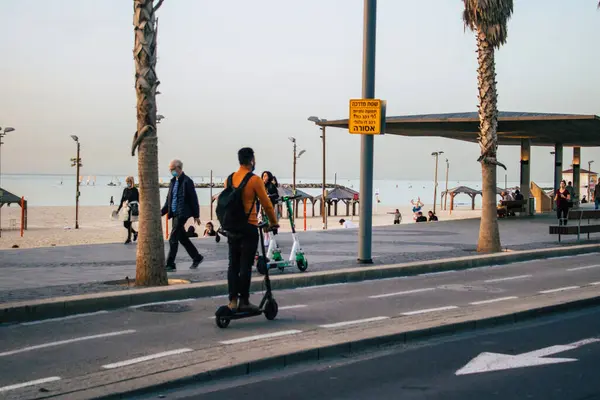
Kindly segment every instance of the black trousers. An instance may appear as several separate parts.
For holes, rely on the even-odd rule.
[[[178,250],[179,242],[184,247],[189,255],[194,261],[199,259],[200,255],[196,248],[192,243],[186,233],[185,228],[185,224],[186,220],[175,216],[172,220],[172,228],[169,240],[170,247],[166,263],[169,266],[175,266],[175,260]]]
[[[127,229],[128,233],[127,236],[127,240],[130,240],[131,238],[132,233],[137,233],[133,228],[132,222],[130,221],[124,221],[123,226]]]
[[[567,204],[566,206],[562,206],[558,207],[558,205],[556,210],[557,214],[557,218],[559,219],[559,225],[567,225],[567,219],[569,210],[569,206]]]
[[[248,300],[251,281],[251,274],[258,245],[259,234],[256,226],[249,225],[246,233],[239,237],[228,237],[229,257],[228,279],[229,295],[230,300],[236,296],[243,300]]]

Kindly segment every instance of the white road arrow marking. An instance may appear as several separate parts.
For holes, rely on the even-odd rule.
[[[456,371],[455,375],[464,375],[495,371],[558,363],[563,363],[577,361],[577,359],[569,358],[542,358],[547,356],[578,348],[585,345],[593,343],[600,342],[600,338],[588,338],[580,341],[565,345],[556,345],[529,352],[516,355],[510,355],[486,352],[481,353],[462,368]]]

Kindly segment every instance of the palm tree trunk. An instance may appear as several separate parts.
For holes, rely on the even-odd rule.
[[[137,127],[136,140],[139,146],[138,151],[138,166],[140,195],[139,240],[137,247],[136,270],[136,285],[145,286],[168,285],[165,267],[164,242],[162,235],[161,216],[158,170],[158,153],[156,123],[156,90],[159,83],[155,72],[156,60],[156,36],[153,0],[134,0],[134,37],[135,84],[137,99]]]
[[[477,252],[501,252],[501,247],[496,208],[496,183],[497,127],[498,123],[497,110],[497,94],[496,90],[494,48],[488,41],[484,33],[479,30],[477,34],[478,70],[479,109],[480,129],[479,143],[481,150],[480,161],[482,165],[482,211]]]

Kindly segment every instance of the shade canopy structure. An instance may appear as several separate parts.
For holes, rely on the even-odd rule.
[[[507,112],[503,111],[498,113],[498,137],[499,145],[520,145],[522,139],[530,139],[532,146],[553,146],[557,143],[567,146],[600,146],[600,117],[595,115],[538,113],[526,112]],[[428,114],[390,117],[386,117],[385,133],[411,137],[440,137],[461,140],[476,143],[479,132],[479,118],[476,112],[460,113]],[[317,121],[318,126],[336,127],[348,129],[348,119]]]
[[[468,195],[471,199],[472,209],[473,211],[475,207],[475,197],[482,194],[481,191],[469,187],[463,186],[459,186],[442,192],[442,197],[446,197],[446,201],[449,194],[450,198],[450,211],[454,210],[454,199],[457,195],[462,194]]]
[[[586,174],[597,175],[598,173],[593,171],[589,171],[586,169],[582,168],[579,169],[580,174]],[[571,168],[572,169],[563,170],[562,173],[565,174],[573,174],[573,169]]]
[[[359,202],[359,192],[343,186],[339,186],[327,192],[325,200],[327,208],[327,212],[328,216],[331,216],[331,208],[333,205],[333,213],[336,217],[338,214],[338,204],[341,200],[346,206],[346,216],[350,216],[350,207],[352,207],[352,214],[353,216],[357,215],[356,206]],[[316,197],[313,205],[322,200],[322,195]]]
[[[9,206],[12,204],[17,204],[22,207],[21,218],[21,223],[22,229],[27,230],[27,201],[21,198],[10,192],[0,188],[0,209],[5,205]]]
[[[309,200],[312,204],[312,214],[314,217],[314,202],[316,201],[314,197],[303,191],[296,189],[296,196],[300,196],[292,201],[295,203],[294,209],[296,210],[296,217],[300,216],[299,215],[299,204]],[[293,189],[288,185],[282,185],[277,188],[279,196],[282,197],[289,196],[289,197],[293,196]],[[213,203],[217,201],[219,196],[222,192],[222,191],[212,196],[211,201],[211,207],[213,207]],[[280,215],[283,215],[283,207],[280,203],[277,207],[278,207]]]
[[[6,190],[2,188],[0,188],[0,207],[4,205],[8,205],[16,203],[20,204],[21,200],[21,198]]]

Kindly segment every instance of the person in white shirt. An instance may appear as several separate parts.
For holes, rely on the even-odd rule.
[[[345,219],[340,219],[339,224],[342,225],[343,228],[356,228],[356,225],[350,221],[346,221]]]

